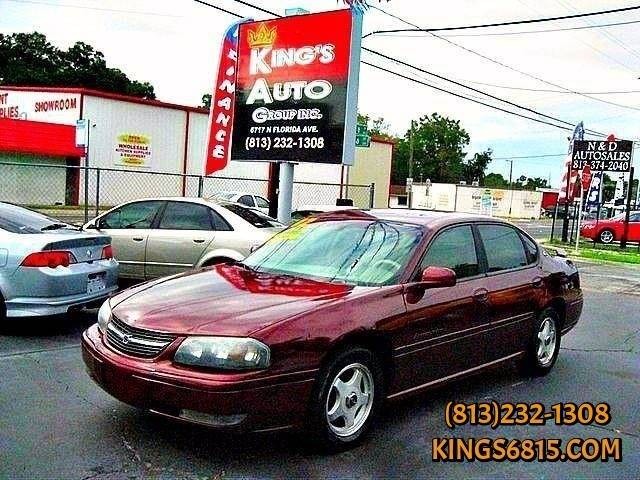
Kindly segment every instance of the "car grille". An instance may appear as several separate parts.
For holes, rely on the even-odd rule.
[[[170,344],[177,338],[175,335],[131,327],[113,316],[107,327],[106,335],[107,343],[116,350],[131,356],[150,358],[157,356]]]

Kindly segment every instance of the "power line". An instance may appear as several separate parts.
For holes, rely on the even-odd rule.
[[[495,157],[491,159],[493,160],[507,160],[528,159],[532,159],[552,157],[563,157],[567,156],[567,155],[566,151],[565,153],[555,154],[532,155],[526,156],[522,156],[500,157]]]
[[[515,103],[487,93],[473,87],[468,86],[454,80],[450,80],[445,77],[426,70],[403,61],[366,47],[362,47],[362,50],[379,56],[389,61],[391,61],[427,74],[437,78],[454,84],[486,96],[490,98],[543,117],[573,127],[575,123],[563,120],[556,117],[539,112],[535,110]],[[598,132],[594,132],[600,135],[605,135]]]
[[[53,7],[58,7],[73,8],[91,10],[108,12],[121,13],[144,15],[179,18],[179,15],[166,14],[155,12],[132,10],[116,9],[112,8],[96,7],[85,5],[78,5],[58,3],[54,4],[42,1],[30,0],[8,0],[16,3],[25,4],[30,4],[43,5]]]
[[[562,28],[531,30],[521,31],[499,32],[468,33],[466,34],[447,34],[441,36],[447,38],[462,37],[475,37],[498,36],[523,35],[528,34],[548,33],[602,28],[640,23],[640,20],[631,20],[631,21],[607,23],[605,24],[596,24]],[[414,38],[418,35],[411,35],[410,32],[419,33],[430,33],[417,30],[407,30],[406,34],[388,32],[390,33],[380,32],[381,36]],[[373,32],[370,34],[366,34],[363,38],[372,34]]]
[[[368,36],[383,33],[393,33],[414,31],[429,32],[434,32],[458,30],[466,30],[471,29],[515,25],[528,24],[553,21],[585,17],[636,10],[640,9],[640,5],[621,8],[594,12],[573,14],[561,16],[503,22],[461,26],[433,28],[426,29],[413,25],[415,29],[402,29],[382,30],[371,32],[363,37],[364,38]],[[372,5],[369,7],[384,11]],[[396,18],[406,23],[411,24],[397,17]]]
[[[525,91],[547,93],[551,93],[568,94],[573,93],[564,90],[554,89],[541,89],[522,87],[517,87],[511,86],[477,81],[465,79],[457,79],[457,81],[481,85],[511,90]],[[640,93],[640,90],[620,90],[618,91],[603,91],[579,92],[583,94],[594,95],[604,95],[625,94]]]
[[[548,125],[568,131],[572,131],[573,127],[559,125],[551,122],[528,116],[499,107],[498,106],[489,104],[482,101],[459,94],[434,85],[418,79],[410,77],[401,73],[393,71],[382,66],[365,61],[361,61],[361,63],[410,81],[424,85],[434,89],[475,103],[513,115],[540,123]]]
[[[208,3],[202,0],[192,0],[195,2],[203,5],[208,6],[238,18],[243,18],[243,16],[231,11],[225,9],[216,5]]]
[[[431,35],[450,44],[498,65],[541,82],[577,95],[599,102],[612,105],[617,107],[640,111],[640,108],[616,103],[588,95],[549,81],[513,67],[493,58],[487,56],[474,50],[470,49],[432,32],[427,32]],[[369,7],[379,11],[384,14],[397,19],[406,24],[420,29],[420,27],[407,20],[373,5]]]

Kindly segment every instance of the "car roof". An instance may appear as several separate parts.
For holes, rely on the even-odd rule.
[[[502,219],[482,215],[444,211],[412,209],[374,209],[366,212],[381,219],[410,223],[428,226],[442,225],[472,221],[476,222],[481,221],[489,221],[508,224],[510,223]]]
[[[303,205],[295,209],[294,211],[308,211],[327,212],[343,210],[365,210],[354,206],[339,206],[327,204],[306,204],[308,205]]]

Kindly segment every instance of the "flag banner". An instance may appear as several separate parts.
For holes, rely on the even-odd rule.
[[[560,203],[571,202],[573,201],[575,196],[576,184],[578,177],[578,169],[572,169],[572,155],[574,140],[584,140],[584,129],[583,122],[579,122],[576,126],[573,132],[572,137],[569,142],[568,153],[564,163],[559,192],[558,200]],[[567,182],[569,188],[567,189]]]
[[[241,23],[249,20],[242,20],[231,25],[227,30],[223,39],[217,75],[212,94],[209,118],[209,122],[206,157],[205,162],[205,175],[210,175],[215,172],[224,169],[229,161],[231,145],[234,110],[236,99],[236,77],[238,42],[238,28]]]
[[[592,175],[591,181],[589,187],[586,199],[586,209],[589,210],[598,206],[601,202],[601,187],[603,176],[603,171],[594,171]]]

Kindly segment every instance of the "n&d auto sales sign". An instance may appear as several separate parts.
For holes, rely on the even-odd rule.
[[[233,123],[232,160],[312,162],[338,164],[342,162],[345,142],[345,123],[351,49],[352,13],[346,9],[314,14],[292,16],[267,21],[243,23],[239,27],[235,109]]]
[[[573,144],[572,157],[572,164],[571,168],[575,170],[583,170],[585,166],[589,166],[592,171],[628,172],[631,167],[633,148],[633,142],[626,140],[606,141],[584,140],[575,140]]]

